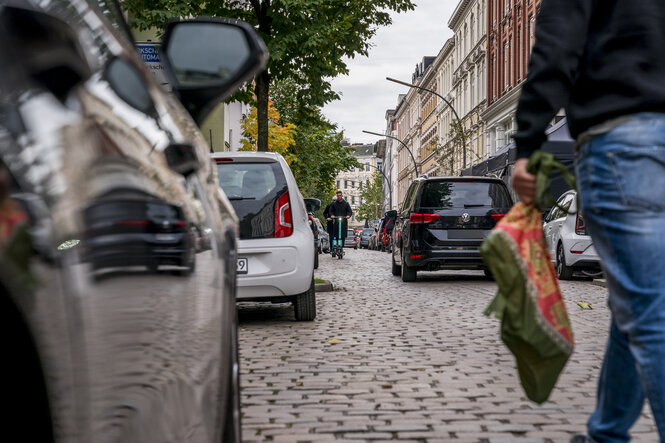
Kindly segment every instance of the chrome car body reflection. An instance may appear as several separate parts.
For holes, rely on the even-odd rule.
[[[131,45],[88,1],[52,0],[39,10],[22,1],[10,6],[0,3],[0,160],[0,317],[13,336],[6,355],[12,359],[5,381],[10,387],[5,393],[11,412],[3,415],[3,434],[11,441],[104,442],[199,442],[240,441],[235,285],[237,218],[225,195],[220,192],[215,169],[208,160],[207,147],[195,124],[175,97],[162,91],[142,64]],[[167,156],[174,146],[185,156]]]

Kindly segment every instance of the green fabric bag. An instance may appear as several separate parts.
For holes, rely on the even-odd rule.
[[[534,402],[541,403],[547,400],[573,349],[574,344],[572,330],[553,266],[543,237],[541,211],[533,204],[529,205],[519,202],[499,222],[481,246],[481,253],[486,264],[490,269],[498,285],[498,292],[486,311],[486,315],[494,314],[501,319],[501,338],[515,357],[520,380],[527,397]],[[552,169],[562,170],[565,180],[570,180],[571,174],[549,154],[538,151],[530,160],[528,172],[537,173],[537,201],[541,202],[548,187],[548,176]]]

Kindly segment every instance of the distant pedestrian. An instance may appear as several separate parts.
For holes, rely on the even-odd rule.
[[[630,440],[629,430],[641,414],[645,399],[649,400],[661,441],[665,439],[665,0],[543,0],[536,27],[535,43],[517,111],[518,132],[514,135],[518,157],[513,174],[513,187],[523,201],[529,204],[535,196],[535,178],[527,172],[527,157],[546,140],[545,129],[560,108],[565,107],[571,134],[577,139],[578,155],[576,166],[582,214],[601,260],[608,286],[611,321],[609,336],[598,384],[596,407],[587,424],[587,436],[575,436],[571,442],[621,442]]]
[[[329,215],[330,209],[333,203],[337,200],[337,196],[335,194],[332,198],[332,202],[327,205],[323,212],[323,216],[327,221],[326,229],[329,235],[329,239],[332,240],[333,236],[333,232],[332,231],[333,227],[333,223],[332,220]]]

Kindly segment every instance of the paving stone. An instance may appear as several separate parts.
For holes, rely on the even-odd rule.
[[[244,442],[388,441],[445,442],[524,442],[537,441],[566,442],[572,434],[582,432],[595,404],[595,391],[609,324],[606,289],[580,280],[560,282],[578,344],[548,402],[540,406],[526,399],[515,368],[515,360],[499,338],[499,321],[483,315],[497,288],[478,271],[419,272],[416,283],[405,283],[390,274],[390,254],[353,249],[341,261],[322,254],[316,276],[335,283],[336,290],[317,294],[317,318],[312,322],[294,322],[291,304],[239,303],[241,386]],[[650,410],[647,405],[632,431],[634,441],[645,442],[659,441]],[[595,310],[580,310],[575,303],[582,299],[594,304]],[[339,431],[321,432],[325,428]]]

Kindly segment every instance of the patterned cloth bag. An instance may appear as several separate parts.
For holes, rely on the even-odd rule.
[[[558,378],[573,350],[574,343],[572,329],[543,234],[542,214],[536,204],[526,205],[520,201],[499,221],[481,247],[481,253],[486,264],[490,269],[498,285],[498,292],[486,311],[486,315],[494,314],[501,319],[501,338],[515,357],[521,383],[528,398],[540,404],[547,400]],[[547,192],[550,172],[554,169],[558,169],[573,188],[575,178],[550,154],[538,151],[530,158],[528,171],[537,175],[537,202],[553,201]]]

